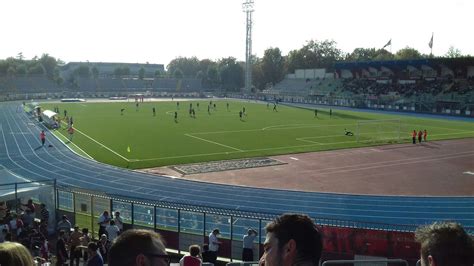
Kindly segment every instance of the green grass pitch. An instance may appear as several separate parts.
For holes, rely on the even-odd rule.
[[[337,149],[358,147],[391,143],[396,142],[400,131],[401,142],[411,142],[411,132],[415,130],[428,130],[428,139],[433,140],[474,137],[474,123],[442,119],[431,119],[408,116],[336,110],[329,116],[329,108],[318,108],[318,117],[315,117],[314,110],[278,105],[276,112],[271,104],[232,100],[212,100],[216,105],[216,109],[211,108],[208,114],[209,100],[179,101],[179,110],[176,101],[172,101],[140,103],[138,109],[133,101],[127,102],[87,103],[43,103],[43,109],[53,110],[54,106],[58,106],[62,117],[65,108],[69,116],[73,117],[75,132],[72,143],[67,143],[70,147],[99,161],[121,167],[140,168],[209,161]],[[390,122],[363,125],[358,132],[357,121],[380,120],[399,119],[399,123]],[[64,123],[62,128],[54,133],[66,142],[67,133]],[[356,136],[345,136],[344,129],[357,133],[361,132],[359,142]],[[189,109],[191,102],[196,114],[196,118],[189,117]],[[239,111],[246,107],[246,116],[239,120]],[[174,112],[178,112],[178,120],[174,121]],[[152,107],[156,107],[156,117],[152,112]],[[120,109],[125,109],[122,116]],[[381,140],[387,138],[392,140]]]

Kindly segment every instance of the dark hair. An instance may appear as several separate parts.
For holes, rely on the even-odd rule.
[[[469,235],[465,231],[460,224],[452,222],[436,222],[432,224],[420,227],[415,231],[415,240],[421,244],[420,254],[424,261],[428,261],[428,257],[430,254],[438,266],[450,265],[467,266],[472,266],[474,263],[474,254],[473,241]]]
[[[109,251],[109,265],[112,266],[133,265],[137,255],[142,254],[151,253],[155,254],[159,252],[166,254],[164,242],[159,234],[151,230],[133,229],[132,230],[128,230],[119,235],[114,241]]]
[[[285,244],[292,239],[295,241],[297,253],[296,260],[301,262],[305,261],[309,261],[318,266],[322,251],[322,237],[314,222],[307,215],[293,214],[283,214],[272,222],[266,225],[266,229],[267,233],[272,233],[278,240],[278,247],[280,251]]]
[[[189,248],[190,255],[194,257],[198,256],[201,252],[199,245],[191,245]]]
[[[203,251],[207,252],[208,250],[209,252],[209,246],[206,242],[204,245],[203,243]]]
[[[91,251],[96,251],[98,250],[98,246],[95,242],[91,242],[89,243],[88,244],[88,249],[93,250]]]

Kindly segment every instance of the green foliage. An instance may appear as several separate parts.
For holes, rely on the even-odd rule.
[[[130,74],[130,68],[127,66],[119,66],[121,67],[117,67],[114,69],[114,73],[115,77],[120,77],[129,76]]]
[[[299,50],[294,50],[289,53],[288,58],[288,70],[291,74],[297,69],[325,68],[331,68],[336,61],[343,59],[343,54],[341,50],[337,48],[337,44],[334,40],[329,40],[319,41],[311,40]]]
[[[452,46],[450,46],[446,54],[445,53],[445,57],[450,58],[458,58],[463,56],[460,50]]]
[[[223,58],[218,61],[218,65],[219,77],[221,83],[221,87],[225,90],[236,91],[243,87],[244,81],[244,70],[241,65],[237,63],[236,59],[232,57]]]
[[[184,76],[183,71],[182,73],[181,69],[177,68],[175,68],[173,73],[173,77],[179,79],[183,78]]]
[[[90,69],[88,65],[79,65],[74,71],[74,75],[77,75],[78,77],[85,78],[89,78],[91,74],[91,73]]]
[[[91,72],[94,79],[97,79],[98,78],[100,73],[99,74],[99,69],[95,66],[94,65],[91,69]]]
[[[283,57],[279,48],[272,48],[265,50],[263,58],[260,62],[261,66],[261,75],[263,80],[259,81],[259,84],[275,84],[279,82],[284,79],[285,73],[285,61]]]
[[[319,108],[318,117],[314,118],[314,110],[301,109],[278,105],[278,112],[267,109],[265,105],[238,101],[214,101],[218,107],[209,114],[206,107],[209,101],[200,101],[201,108],[196,110],[196,118],[189,117],[187,108],[176,109],[176,102],[148,102],[140,104],[139,110],[135,112],[135,102],[113,103],[89,103],[80,105],[73,103],[41,103],[47,109],[57,106],[62,110],[67,109],[69,114],[75,117],[76,132],[73,140],[75,144],[99,161],[123,167],[138,168],[177,164],[251,157],[367,146],[375,144],[368,142],[357,142],[354,137],[344,136],[344,127],[355,133],[358,120],[387,119],[400,119],[402,141],[410,141],[410,132],[414,129],[428,129],[428,140],[474,137],[474,123],[443,119],[439,120],[408,116],[334,110],[330,118],[327,109]],[[245,106],[247,115],[243,120],[239,119],[238,112]],[[375,129],[368,134],[380,135],[380,129]],[[178,111],[178,121],[174,120],[173,112]],[[65,127],[58,131],[67,136]],[[157,109],[156,117],[152,113],[152,107]],[[125,109],[124,114],[120,115],[121,108]],[[226,106],[227,102],[230,107],[228,112]],[[192,101],[194,107],[198,101]],[[126,152],[129,145],[131,152]],[[99,143],[110,149],[103,148]]]
[[[138,72],[138,76],[140,80],[143,80],[145,76],[145,69],[142,67],[141,67]]]
[[[421,59],[422,57],[421,53],[417,50],[413,48],[406,46],[405,48],[401,49],[395,54],[395,58],[399,60],[416,59]]]

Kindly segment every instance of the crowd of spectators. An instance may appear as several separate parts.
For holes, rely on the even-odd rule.
[[[46,262],[54,261],[55,265],[80,265],[82,257],[83,265],[96,266],[107,264],[111,266],[148,265],[169,266],[172,261],[179,262],[180,266],[199,266],[206,262],[219,265],[217,259],[221,242],[218,237],[221,232],[216,228],[210,233],[208,243],[202,245],[197,244],[189,246],[189,254],[179,259],[166,253],[166,244],[160,235],[152,230],[132,229],[123,231],[123,225],[119,212],[113,217],[106,213],[97,222],[102,228],[98,241],[93,240],[87,228],[72,227],[66,215],[56,225],[58,231],[54,246],[48,243],[47,235],[42,234],[41,225],[47,223],[49,214],[45,205],[41,206],[41,219],[34,218],[35,208],[33,202],[28,201],[17,215],[13,214],[5,203],[0,203],[0,219],[2,226],[2,232],[0,240],[0,265],[16,266],[20,265],[31,266],[35,261]],[[306,215],[296,214],[283,214],[265,226],[266,239],[263,245],[263,254],[258,261],[260,266],[284,265],[283,266],[297,265],[319,266],[323,250],[323,236],[312,219]],[[450,222],[443,222],[421,227],[415,233],[416,241],[420,243],[420,260],[422,266],[437,266],[452,265],[457,266],[474,265],[474,249],[473,240],[459,224]],[[242,239],[243,244],[242,261],[254,261],[253,246],[257,232],[250,227]],[[56,256],[51,260],[53,252]]]
[[[418,80],[414,83],[409,83],[403,84],[396,82],[379,83],[375,80],[363,79],[345,79],[343,82],[343,90],[356,94],[363,94],[380,96],[381,95],[387,95],[391,93],[396,93],[404,97],[419,96],[425,94],[429,94],[435,96],[441,93],[456,92],[454,93],[464,94],[469,91],[469,86],[464,86],[459,82],[448,79],[432,80]]]

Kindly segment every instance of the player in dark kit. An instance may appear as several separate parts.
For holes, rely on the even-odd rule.
[[[332,109],[330,109],[329,112],[330,118],[332,115]]]
[[[178,114],[175,110],[174,115],[174,119],[177,124],[178,121]]]
[[[243,112],[241,111],[239,111],[239,116],[241,121],[242,120],[242,116]]]
[[[125,109],[123,107],[120,111],[121,113],[122,116]]]
[[[153,116],[156,116],[156,111],[155,107],[152,108]]]
[[[318,111],[316,108],[314,111],[314,116],[317,117]]]

